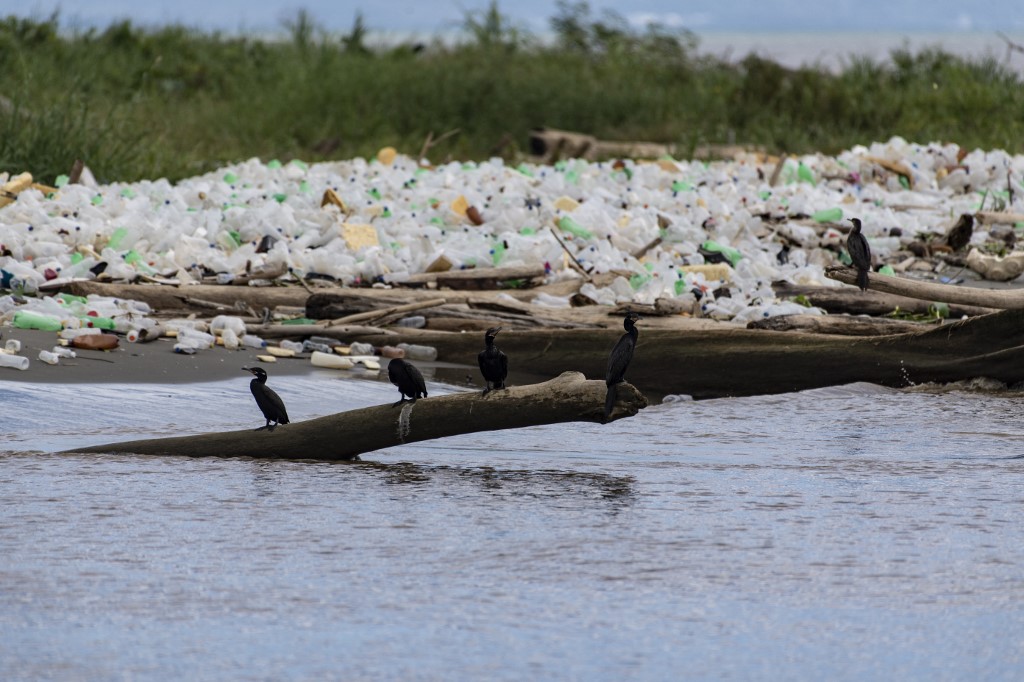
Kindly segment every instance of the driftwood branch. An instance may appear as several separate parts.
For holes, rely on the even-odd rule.
[[[835,334],[847,336],[877,336],[925,331],[932,327],[927,323],[861,316],[794,314],[773,317],[748,323],[747,328],[780,331],[798,331],[821,334]]]
[[[76,453],[127,453],[175,456],[205,456],[345,460],[356,459],[361,454],[403,444],[469,433],[574,421],[600,422],[606,393],[604,381],[587,380],[581,373],[567,372],[547,382],[490,392],[485,398],[475,391],[407,402],[393,407],[389,404],[359,409],[278,427],[273,432],[246,430],[115,443],[76,449]],[[610,419],[632,416],[648,404],[643,395],[628,383],[618,387],[618,400]]]
[[[805,285],[793,285],[783,282],[773,285],[776,294],[782,298],[805,297],[811,305],[821,308],[831,314],[872,315],[885,315],[897,309],[907,313],[924,315],[928,314],[933,301],[927,299],[923,300],[870,290],[863,292],[854,287],[832,287]],[[949,307],[949,316],[954,317],[982,315],[997,311],[993,308],[959,305],[952,302]],[[872,283],[876,275],[872,273],[871,279]]]
[[[875,273],[870,273],[868,285],[868,289],[924,300],[984,307],[992,309],[1015,310],[1024,309],[1024,291],[1016,290],[996,290],[953,286],[923,282]],[[827,277],[848,284],[855,284],[856,273],[854,269],[843,266],[830,266],[824,271]]]
[[[411,303],[384,308],[348,315],[324,322],[321,324],[338,325],[378,320],[397,313],[406,313],[443,305],[448,301],[444,298],[435,298],[425,301],[415,301]]]

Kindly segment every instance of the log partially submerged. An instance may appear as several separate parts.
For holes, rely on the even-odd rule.
[[[887,276],[871,273],[869,277],[869,291],[863,292],[855,288],[797,285],[778,283],[772,287],[779,297],[788,298],[803,296],[815,307],[819,307],[831,314],[847,313],[854,315],[885,315],[897,309],[910,314],[927,315],[933,301],[942,301],[942,297],[897,295],[895,291],[884,289],[872,290],[871,282]],[[1003,307],[993,306],[980,307],[974,304],[963,305],[958,302],[949,301],[950,305],[949,315],[953,317],[972,316],[991,313]],[[856,283],[828,274],[835,269],[842,270],[846,268],[827,268],[826,273],[829,277],[848,283]],[[932,292],[939,296],[941,292]],[[855,277],[855,273],[849,277]],[[886,279],[898,279],[890,277]]]
[[[877,336],[925,331],[934,324],[930,323],[861,316],[795,314],[777,316],[751,322],[747,324],[747,328],[780,331],[799,331],[822,334],[836,334],[848,336]]]
[[[365,453],[403,444],[469,433],[574,421],[601,422],[607,387],[603,381],[589,380],[579,373],[567,372],[547,382],[490,392],[485,398],[475,391],[424,399],[395,406],[385,405],[364,408],[281,426],[271,432],[246,430],[134,441],[76,448],[73,453],[128,453],[148,455],[246,457],[300,459],[352,460]],[[648,405],[646,398],[633,386],[621,383],[617,392],[617,402],[609,420],[632,416]]]
[[[861,337],[754,330],[725,325],[709,329],[651,329],[639,322],[640,335],[626,379],[649,395],[688,394],[697,399],[781,393],[861,381],[902,388],[912,383],[949,382],[986,377],[1010,384],[1024,381],[1024,311],[1009,310],[932,327],[923,332],[885,336]],[[525,332],[503,331],[497,342],[509,358],[510,368],[545,376],[573,369],[594,377],[604,375],[608,354],[621,334],[619,330],[541,330]],[[386,343],[406,342],[436,346],[439,360],[474,365],[482,344],[479,335],[404,329],[397,337],[388,337]],[[386,341],[369,336],[362,340],[379,345]]]

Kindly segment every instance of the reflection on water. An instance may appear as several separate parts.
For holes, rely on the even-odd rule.
[[[374,452],[358,463],[339,462],[61,455],[40,452],[117,437],[199,431],[256,419],[245,381],[194,387],[97,387],[89,402],[73,387],[51,387],[46,395],[4,387],[6,426],[0,463],[0,679],[668,679],[687,678],[784,679],[892,679],[1016,679],[1024,661],[1024,548],[1020,392],[1001,390],[894,390],[858,385],[780,396],[663,404],[609,425],[569,424],[464,436]],[[275,385],[298,418],[394,400],[389,384],[283,377]],[[130,402],[132,410],[110,411],[114,397]]]

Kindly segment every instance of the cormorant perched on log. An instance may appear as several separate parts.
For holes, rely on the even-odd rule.
[[[857,270],[857,284],[863,292],[868,288],[868,273],[871,268],[871,256],[869,244],[861,232],[862,224],[860,219],[852,217],[853,228],[847,238],[847,250],[854,266]]]
[[[485,349],[478,354],[478,359],[480,370],[485,380],[486,386],[483,392],[483,396],[493,389],[505,389],[504,382],[508,373],[508,357],[494,345],[495,336],[501,331],[503,327],[493,327],[488,329],[485,335]]]
[[[258,406],[267,421],[266,425],[255,430],[265,430],[272,431],[278,424],[289,424],[289,419],[283,401],[276,392],[266,386],[267,374],[261,367],[242,367],[243,371],[251,372],[254,376],[250,383],[250,388]]]
[[[391,360],[388,366],[388,374],[390,382],[399,388],[402,398],[391,407],[396,406],[406,401],[407,396],[413,402],[420,397],[428,397],[424,379],[420,371],[412,363],[400,358],[396,358]]]
[[[606,423],[614,406],[617,390],[617,384],[623,382],[625,373],[632,359],[638,336],[638,331],[635,326],[635,322],[641,318],[636,312],[628,311],[625,316],[623,325],[626,332],[620,338],[611,353],[608,362],[606,374],[607,393],[604,414],[604,419]]]

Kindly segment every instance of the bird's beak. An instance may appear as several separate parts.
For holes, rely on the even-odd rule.
[[[503,327],[499,327],[495,329],[494,334],[496,334],[502,331]]]

